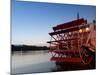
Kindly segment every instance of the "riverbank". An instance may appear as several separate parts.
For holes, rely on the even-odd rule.
[[[14,51],[38,51],[45,50],[49,50],[49,47],[45,46],[41,46],[31,45],[11,45],[11,49],[12,53]]]

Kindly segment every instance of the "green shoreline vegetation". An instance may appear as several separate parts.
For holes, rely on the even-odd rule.
[[[11,45],[11,51],[31,51],[44,50],[49,50],[49,47],[45,46],[41,46],[29,45]]]

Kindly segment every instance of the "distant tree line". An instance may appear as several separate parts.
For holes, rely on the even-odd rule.
[[[11,45],[11,50],[14,51],[30,51],[43,50],[47,50],[50,49],[46,46],[40,46],[28,45]]]

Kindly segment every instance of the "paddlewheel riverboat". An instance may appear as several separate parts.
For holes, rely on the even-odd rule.
[[[52,55],[52,58],[49,60],[54,61],[60,63],[74,63],[89,64],[94,60],[95,54],[96,37],[96,32],[95,34],[96,30],[95,21],[92,23],[88,23],[87,20],[86,20],[83,18],[78,18],[78,19],[65,23],[58,25],[52,28],[53,30],[54,31],[49,33],[49,34],[51,37],[50,41],[46,42],[50,44],[50,51]]]

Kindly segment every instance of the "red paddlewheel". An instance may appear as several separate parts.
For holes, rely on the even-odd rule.
[[[90,64],[94,58],[93,52],[89,51],[91,50],[86,47],[85,46],[80,49],[80,45],[87,44],[87,42],[89,39],[91,31],[91,27],[90,27],[91,25],[86,22],[88,21],[83,18],[81,18],[79,19],[65,23],[58,25],[54,27],[53,28],[53,32],[50,32],[49,35],[51,36],[51,40],[46,43],[49,43],[50,45],[50,52],[51,52],[53,57],[51,59],[52,61],[65,62],[70,62],[68,63],[73,62],[77,63],[79,62],[85,64]]]
[[[51,61],[61,62],[65,62],[74,63],[81,63],[82,62],[81,59],[82,58],[76,57],[69,58],[65,57],[53,57],[52,56]]]

